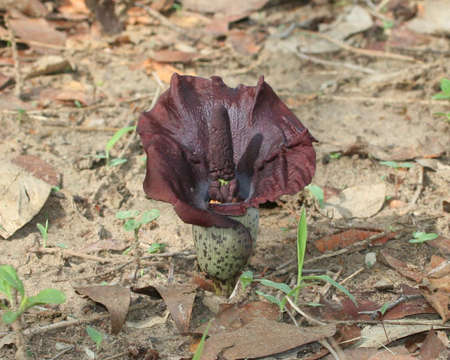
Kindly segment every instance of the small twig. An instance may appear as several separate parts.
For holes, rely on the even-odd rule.
[[[58,280],[59,279],[53,281],[55,282],[62,282],[69,281],[73,283],[74,282],[85,280],[93,278],[100,278],[115,272],[119,271],[128,265],[134,262],[134,258],[133,260],[129,260],[128,262],[121,264],[113,268],[100,273],[84,276],[79,277],[62,279]]]
[[[111,259],[103,258],[92,255],[85,254],[74,251],[73,250],[56,248],[39,248],[37,249],[31,249],[30,251],[34,253],[49,254],[62,254],[63,257],[78,257],[86,260],[93,261],[101,263],[109,262],[113,262],[117,260]]]
[[[315,297],[314,301],[317,302],[319,302],[321,297],[325,297],[326,294],[332,285],[331,283],[327,282],[326,281],[322,288],[319,292]],[[336,281],[337,279],[341,274],[343,270],[343,267],[339,267],[341,268],[333,275],[333,280]]]
[[[50,128],[57,128],[63,131],[69,131],[90,132],[116,132],[121,129],[120,128],[108,127],[97,127],[75,126],[70,126],[72,125],[66,123],[62,124],[55,123],[49,124],[43,123],[42,126]],[[34,117],[35,116],[31,115],[30,118]]]
[[[285,307],[285,310],[288,315],[296,327],[299,327],[299,325],[296,319],[295,318],[295,317],[289,309],[290,308]]]
[[[358,324],[379,325],[384,324],[401,326],[420,325],[425,325],[434,327],[436,330],[439,326],[440,329],[450,329],[450,321],[448,321],[444,324],[442,324],[442,320],[426,320],[420,321],[422,320],[415,319],[407,320],[409,319],[391,320],[363,320],[336,320],[335,321],[331,320],[328,322],[331,324],[344,324],[349,325]]]
[[[193,36],[184,28],[178,26],[174,24],[164,16],[162,14],[148,6],[139,5],[135,5],[142,8],[151,16],[160,22],[160,24],[174,31],[188,39],[195,42],[200,41],[202,41],[201,37],[197,38],[198,37]]]
[[[74,349],[76,347],[72,345],[73,346],[69,346],[55,355],[55,356],[50,359],[51,360],[55,360],[66,353]]]
[[[191,259],[196,257],[196,255],[192,252],[188,250],[184,250],[186,251],[169,252],[165,253],[160,253],[150,254],[142,257],[142,259],[148,259],[156,257],[179,257],[177,256],[183,257],[187,259]]]
[[[372,69],[367,68],[352,64],[347,63],[343,63],[325,60],[319,59],[319,58],[307,55],[299,51],[294,52],[299,58],[320,64],[340,68],[344,67],[349,69],[358,71],[369,74],[373,74],[377,72],[376,71]]]
[[[402,294],[399,298],[388,304],[385,309],[385,313],[400,304],[407,301],[416,299],[421,298],[422,298],[422,295],[406,295]],[[370,315],[371,319],[375,319],[381,316],[382,316],[380,309],[375,309],[377,310],[369,311],[362,311],[357,313],[359,314],[363,314]]]
[[[100,360],[112,360],[121,358],[121,359],[125,357],[129,352],[127,351],[125,351],[114,355],[103,358]]]
[[[23,332],[25,336],[32,336],[44,333],[55,330],[59,330],[71,326],[75,326],[109,318],[111,314],[107,313],[103,313],[95,315],[90,318],[82,319],[71,320],[67,320],[60,322],[43,326],[39,326],[32,328],[27,329]],[[129,307],[129,312],[146,308],[150,305],[146,302],[138,304]]]
[[[390,0],[383,0],[373,9],[378,12],[382,10],[384,6],[385,7],[388,4]]]
[[[343,358],[339,357],[339,356],[335,350],[329,343],[327,339],[322,339],[318,341],[323,347],[327,349],[334,358],[336,360],[344,360],[347,358]]]
[[[294,310],[304,317],[305,319],[311,323],[321,325],[327,325],[327,324],[319,320],[318,320],[311,316],[307,314],[299,308],[289,296],[285,296],[287,300]]]
[[[361,267],[361,268],[357,270],[353,273],[341,281],[339,284],[342,285],[346,282],[348,281],[359,274],[360,273],[366,269],[363,267]]]
[[[376,103],[389,104],[418,104],[428,106],[434,105],[439,106],[443,105],[442,101],[434,100],[424,100],[413,98],[410,99],[406,98],[386,98],[388,97],[383,98],[356,96],[348,96],[328,95],[324,95],[319,97],[319,99],[327,100],[344,101],[366,102],[368,103],[372,102]]]
[[[14,93],[20,100],[22,97],[23,81],[20,66],[19,58],[17,49],[17,45],[15,36],[14,31],[10,23],[9,14],[4,16],[5,25],[7,26],[9,35],[9,40],[11,44],[12,55],[14,63],[15,83]]]
[[[311,31],[302,29],[300,29],[301,32],[324,39],[340,47],[341,48],[354,53],[371,57],[388,58],[398,60],[408,61],[415,62],[423,62],[421,61],[409,56],[401,55],[387,52],[372,50],[362,49],[356,48],[325,34]]]
[[[51,44],[43,43],[38,41],[22,39],[23,38],[19,39],[15,39],[16,43],[18,41],[21,43],[37,46],[49,48],[57,50],[67,50],[67,48],[63,46],[60,46]],[[9,38],[5,38],[0,36],[0,40],[6,41],[10,41],[10,39]]]

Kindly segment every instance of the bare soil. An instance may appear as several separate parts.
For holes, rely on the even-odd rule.
[[[32,60],[47,53],[61,53],[76,65],[77,72],[36,77],[24,82],[24,90],[29,97],[26,102],[13,97],[13,87],[1,90],[0,152],[5,162],[21,154],[33,154],[51,164],[62,175],[61,191],[53,192],[39,213],[9,239],[0,241],[0,262],[16,267],[30,295],[50,286],[64,291],[68,300],[62,305],[34,309],[25,314],[25,328],[35,328],[67,320],[88,319],[84,322],[52,331],[43,331],[28,337],[31,359],[86,359],[85,347],[96,350],[86,333],[86,324],[91,325],[106,335],[98,358],[129,358],[125,353],[133,346],[157,350],[161,359],[179,359],[189,357],[193,337],[179,334],[170,316],[164,321],[149,328],[140,329],[125,325],[118,335],[109,335],[109,319],[89,320],[105,310],[73,291],[75,286],[107,283],[136,287],[166,282],[171,266],[175,282],[190,283],[197,269],[194,257],[184,255],[193,252],[191,228],[177,217],[170,205],[147,199],[141,187],[145,172],[144,154],[137,136],[133,133],[122,138],[111,152],[115,158],[122,152],[128,162],[116,167],[109,167],[97,158],[116,129],[134,125],[140,113],[149,107],[159,85],[153,76],[137,66],[164,41],[185,43],[193,48],[196,44],[155,21],[148,25],[129,25],[124,32],[133,41],[115,44],[112,38],[92,36],[90,46],[81,45],[61,51],[49,49],[29,53]],[[416,155],[407,160],[416,165],[409,169],[395,169],[381,164],[377,157],[355,151],[335,159],[329,156],[362,139],[366,144],[394,149],[405,147],[430,149],[430,157],[437,142],[446,148],[437,160],[449,166],[449,124],[433,116],[434,112],[445,111],[445,104],[429,100],[439,89],[439,80],[450,73],[448,38],[430,37],[428,44],[400,52],[416,58],[417,62],[362,55],[344,50],[319,56],[335,64],[325,65],[297,57],[295,53],[281,50],[279,45],[287,39],[266,37],[258,54],[243,57],[222,40],[196,43],[208,59],[175,66],[179,71],[205,77],[219,74],[230,87],[240,84],[254,85],[261,74],[317,139],[317,170],[313,183],[327,190],[385,182],[387,200],[377,215],[364,219],[336,220],[321,211],[307,191],[294,196],[285,196],[276,203],[262,205],[260,227],[255,253],[248,266],[256,274],[289,284],[296,279],[296,268],[270,276],[288,261],[295,261],[296,228],[302,204],[307,206],[309,235],[306,260],[322,255],[314,246],[315,240],[344,229],[359,227],[399,231],[399,237],[380,246],[351,251],[305,265],[305,269],[340,271],[339,281],[362,269],[344,285],[353,293],[371,293],[374,300],[382,303],[397,298],[400,285],[414,283],[379,261],[370,269],[365,266],[365,253],[388,249],[393,256],[423,269],[433,254],[447,256],[428,244],[409,244],[414,231],[436,232],[443,238],[450,238],[449,213],[444,210],[443,200],[450,201],[449,182],[433,170],[414,162]],[[142,261],[138,279],[134,281],[135,263],[119,267],[132,258],[133,253],[122,254],[133,243],[133,233],[123,230],[123,222],[114,217],[118,210],[135,210],[159,209],[161,214],[157,221],[140,230],[140,246],[144,252],[151,243],[164,243],[166,252],[179,252],[181,256],[151,258]],[[280,6],[253,13],[251,20],[238,26],[275,34],[283,16],[293,20],[303,12],[314,12],[309,6]],[[94,100],[92,105],[76,108],[50,99],[43,104],[40,90],[67,86],[70,81],[81,83],[87,96]],[[132,305],[146,303],[146,307],[130,311],[127,321],[131,322],[165,316],[166,307],[162,300],[152,300],[140,295],[132,295]],[[104,263],[72,255],[63,255],[63,250],[49,254],[33,252],[42,240],[35,224],[44,222],[49,221],[48,248],[63,246],[80,254],[96,255],[104,259]],[[204,292],[199,291],[193,313],[192,328],[211,317],[211,311],[203,304]],[[399,74],[385,81],[371,81],[372,75],[342,67],[341,63],[354,63],[382,74]],[[392,282],[395,292],[381,294],[372,289],[378,280]],[[313,301],[321,286],[305,288],[301,295],[303,301]],[[0,359],[14,359],[14,344],[0,348]],[[111,241],[105,250],[89,251],[90,246],[102,239]],[[72,350],[58,356],[58,344],[74,345]],[[373,39],[369,33],[355,35],[361,45]],[[406,213],[402,214],[419,187],[420,195]],[[404,207],[392,208],[389,199],[402,200]],[[259,297],[252,291],[246,295],[248,301]],[[0,334],[6,334],[10,329],[1,323]],[[120,244],[117,249],[110,250],[113,240]],[[17,114],[16,108],[27,109],[25,114]],[[331,8],[329,14],[335,16],[339,8]],[[332,298],[335,292],[332,288],[325,297]],[[289,37],[299,36],[295,29]],[[419,181],[423,170],[423,185]]]

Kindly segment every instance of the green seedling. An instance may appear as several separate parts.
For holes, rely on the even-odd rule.
[[[46,219],[45,226],[40,223],[36,223],[38,224],[36,225],[40,233],[43,240],[43,248],[45,248],[47,247],[48,233],[48,219]]]
[[[157,219],[160,215],[160,211],[156,209],[153,209],[148,211],[143,212],[141,216],[138,218],[140,213],[138,210],[134,210],[120,211],[116,213],[116,218],[123,220],[125,220],[124,226],[123,226],[126,231],[133,231],[136,242],[138,239],[138,235],[139,231],[142,226],[151,222]]]
[[[220,186],[224,186],[228,184],[230,181],[228,181],[220,178],[218,179]]]
[[[17,110],[18,114],[18,121],[21,122],[22,122],[24,118],[26,115],[26,110],[22,109],[19,109]]]
[[[77,108],[82,108],[82,105],[80,101],[78,100],[74,100],[74,103]]]
[[[0,265],[0,293],[4,295],[8,301],[9,305],[6,305],[0,302],[0,306],[5,311],[2,316],[2,321],[7,324],[11,324],[12,323],[22,316],[23,313],[33,306],[51,304],[60,304],[64,303],[66,299],[65,294],[58,290],[54,289],[47,289],[41,290],[36,296],[28,296],[26,295],[23,283],[18,276],[16,271],[11,265]],[[19,295],[17,307],[12,309],[12,307],[15,302],[16,294]]]
[[[307,229],[306,212],[304,208],[302,208],[300,220],[298,225],[297,236],[297,261],[298,269],[296,286],[292,289],[288,284],[275,282],[265,279],[260,279],[254,280],[261,283],[262,285],[273,288],[282,292],[283,296],[281,300],[271,295],[258,291],[256,293],[264,297],[269,301],[278,305],[281,311],[284,311],[284,308],[287,302],[287,297],[294,296],[296,304],[298,301],[299,293],[302,288],[306,286],[305,281],[323,281],[328,282],[351,299],[353,303],[357,304],[356,300],[352,294],[345,288],[327,275],[315,275],[305,276],[302,274],[303,270],[305,251],[306,253],[307,233]]]
[[[435,233],[418,232],[414,232],[413,234],[413,238],[409,240],[409,243],[421,243],[432,240],[436,239],[439,235]]]
[[[181,4],[175,3],[174,3],[171,8],[173,10],[176,12],[181,11],[182,7]]]
[[[240,280],[243,290],[247,289],[245,288],[252,283],[254,279],[253,272],[251,271],[246,271],[242,273],[240,277]]]
[[[160,243],[152,243],[147,250],[147,253],[152,254],[160,252],[163,252],[164,248],[168,245]]]
[[[192,359],[193,360],[199,360],[201,359],[204,347],[204,346],[209,329],[210,326],[212,322],[212,320],[210,320],[205,330],[199,343]]]
[[[437,100],[450,100],[450,80],[446,78],[442,78],[444,79],[441,79],[440,84],[441,92],[438,93],[433,96],[432,99]]]
[[[394,161],[380,161],[379,163],[382,165],[388,166],[395,169],[402,168],[411,168],[415,166],[415,164],[410,162],[403,162],[399,163]]]
[[[103,334],[94,328],[90,326],[87,326],[86,329],[87,334],[96,345],[96,351],[98,352],[101,348],[102,343],[103,339]]]
[[[441,92],[434,95],[432,98],[436,100],[450,100],[450,80],[446,78],[442,78],[440,84]],[[436,116],[443,117],[445,121],[450,122],[450,112],[438,112],[433,114]]]
[[[111,138],[107,143],[105,147],[105,150],[106,162],[108,166],[116,166],[123,163],[127,161],[127,159],[120,158],[111,160],[110,157],[110,152],[111,150],[115,145],[126,133],[135,131],[136,130],[136,126],[131,126],[129,127],[125,127],[118,130]]]
[[[390,29],[394,27],[394,22],[390,20],[384,20],[382,21],[383,25],[383,29],[386,30]]]
[[[309,184],[306,188],[314,198],[318,201],[320,209],[324,207],[324,193],[321,187],[318,186],[313,184]]]
[[[342,155],[342,153],[338,152],[333,152],[335,153],[330,153],[329,156],[330,159],[339,159]]]

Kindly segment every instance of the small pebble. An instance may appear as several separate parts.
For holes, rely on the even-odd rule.
[[[370,268],[374,266],[376,262],[376,253],[374,252],[370,252],[366,254],[365,259],[365,263],[368,268]]]

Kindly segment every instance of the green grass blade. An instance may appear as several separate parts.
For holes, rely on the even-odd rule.
[[[261,283],[262,285],[274,288],[281,291],[286,294],[290,293],[292,290],[287,284],[283,283],[275,282],[270,280],[264,279],[259,279],[255,281],[257,281]]]
[[[192,359],[193,360],[200,360],[203,352],[204,346],[206,339],[207,333],[208,335],[209,328],[212,322],[212,320],[210,320],[205,330],[202,335],[202,337],[199,343]]]
[[[131,126],[129,127],[125,127],[118,130],[111,138],[107,143],[105,147],[105,149],[108,153],[120,139],[122,136],[128,132],[134,131],[136,128],[136,126]]]
[[[356,306],[358,306],[356,299],[346,288],[338,283],[327,275],[312,275],[310,276],[305,276],[304,275],[303,280],[316,280],[325,281],[329,283],[335,287],[349,297]]]
[[[298,267],[297,280],[297,285],[298,289],[295,293],[295,302],[297,302],[299,295],[300,286],[302,281],[302,273],[304,262],[304,257],[306,249],[307,237],[307,228],[306,211],[304,207],[302,207],[300,220],[299,221],[297,232],[297,263]]]
[[[263,297],[270,302],[275,304],[279,306],[279,307],[281,311],[284,306],[280,300],[274,296],[264,293],[260,291],[256,290],[255,293]]]
[[[320,209],[324,207],[324,193],[322,188],[318,186],[313,184],[309,184],[306,188],[307,188],[313,197],[318,201]]]

